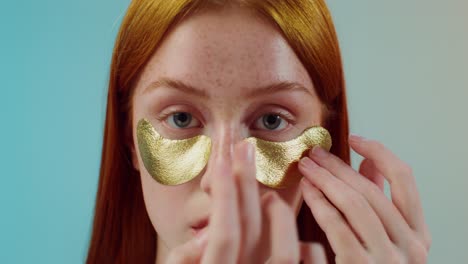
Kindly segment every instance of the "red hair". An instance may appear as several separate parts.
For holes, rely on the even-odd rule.
[[[175,1],[153,0],[133,0],[130,5],[124,18],[116,40],[111,63],[101,164],[92,231],[87,259],[87,263],[154,263],[156,256],[156,234],[147,214],[143,198],[139,173],[133,168],[131,158],[132,135],[131,104],[134,85],[143,68],[157,48],[168,30],[185,17],[195,11],[208,5],[222,5],[229,2],[220,0],[179,0]],[[348,141],[348,117],[343,69],[338,41],[332,19],[324,0],[237,0],[240,4],[253,9],[268,19],[277,27],[299,58],[313,81],[317,94],[326,108],[323,125],[332,135],[333,144],[331,152],[350,164]],[[330,263],[334,263],[334,256],[326,237],[315,221],[307,206],[304,202],[297,219],[299,233],[302,240],[311,241],[318,241],[325,246]]]

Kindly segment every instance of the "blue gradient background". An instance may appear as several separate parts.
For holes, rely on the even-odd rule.
[[[42,1],[3,1],[0,10],[0,85],[1,89],[0,106],[1,129],[0,144],[1,181],[0,188],[0,263],[83,263],[86,255],[97,183],[104,118],[107,78],[114,39],[129,0],[73,1],[46,0]],[[467,260],[468,230],[468,206],[467,202],[468,174],[468,105],[468,2],[463,0],[372,1],[368,0],[343,1],[328,0],[340,39],[347,81],[352,132],[382,141],[402,158],[412,165],[416,176],[426,216],[433,235],[433,244],[430,254],[430,263],[459,263]],[[361,159],[353,156],[354,165]]]

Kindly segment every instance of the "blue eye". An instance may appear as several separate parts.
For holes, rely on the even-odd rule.
[[[167,121],[172,127],[177,128],[189,128],[198,126],[200,123],[197,119],[193,118],[194,117],[190,114],[186,112],[177,112],[168,116]]]
[[[280,115],[274,114],[267,114],[265,115],[264,115],[255,122],[255,126],[258,127],[263,127],[267,129],[268,130],[275,130],[279,128],[282,129],[286,127],[287,123],[287,121],[283,119]]]

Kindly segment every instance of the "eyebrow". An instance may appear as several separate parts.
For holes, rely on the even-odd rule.
[[[179,80],[164,77],[153,82],[144,89],[144,94],[159,87],[166,87],[176,89],[182,92],[194,95],[200,97],[205,98],[209,98],[210,96],[206,91],[185,83]],[[308,89],[301,84],[296,82],[283,81],[276,83],[270,84],[252,89],[246,95],[247,98],[250,98],[262,95],[275,93],[289,91],[298,91],[306,93],[313,95],[313,93]]]

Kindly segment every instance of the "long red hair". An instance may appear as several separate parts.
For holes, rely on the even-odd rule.
[[[156,256],[156,234],[145,209],[139,173],[133,168],[131,160],[132,129],[131,110],[132,94],[135,81],[145,65],[158,47],[167,31],[186,16],[201,8],[206,8],[212,5],[222,5],[234,1],[212,0],[133,0],[130,5],[124,18],[116,40],[111,63],[101,164],[92,231],[87,259],[87,263],[154,263]],[[295,52],[307,70],[314,84],[318,96],[327,109],[323,125],[331,132],[333,143],[331,152],[350,164],[348,141],[348,117],[343,69],[338,41],[332,19],[324,0],[238,0],[239,3],[255,10],[276,25]],[[330,264],[334,262],[334,255],[323,232],[318,226],[305,202],[297,219],[300,237],[307,241],[318,241],[325,245]]]

